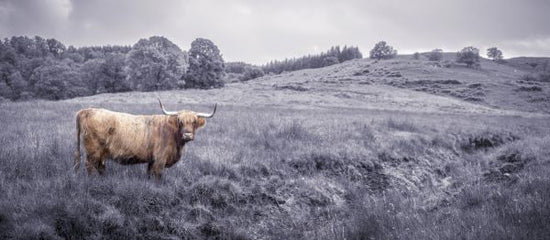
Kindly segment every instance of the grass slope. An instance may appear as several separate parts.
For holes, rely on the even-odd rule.
[[[531,72],[518,67],[511,63],[501,64],[481,58],[480,69],[473,69],[454,63],[454,54],[445,53],[441,62],[428,61],[423,57],[419,60],[415,60],[410,56],[399,56],[395,59],[378,61],[369,59],[358,59],[319,69],[308,69],[276,75],[266,76],[243,83],[229,83],[224,89],[204,90],[168,91],[155,94],[142,93],[104,94],[76,99],[68,101],[97,106],[109,102],[128,102],[153,103],[157,95],[176,103],[211,103],[216,102],[249,106],[258,105],[279,106],[283,108],[305,108],[350,107],[385,110],[401,110],[419,112],[442,112],[522,115],[528,113],[550,113],[550,82],[523,80]]]

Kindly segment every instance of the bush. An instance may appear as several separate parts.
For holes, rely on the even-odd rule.
[[[382,59],[389,59],[394,58],[397,54],[397,50],[395,50],[384,41],[379,41],[370,52],[370,58],[379,60]]]
[[[455,60],[459,63],[464,63],[469,67],[476,66],[474,65],[479,63],[479,49],[478,49],[474,47],[470,46],[464,48],[460,51],[457,53],[457,60]]]
[[[245,81],[257,78],[264,76],[264,73],[262,69],[258,67],[251,67],[253,68],[249,68],[245,69],[245,71],[242,77],[241,76],[241,81]]]
[[[428,53],[428,59],[431,61],[439,61],[441,60],[443,56],[442,49],[435,49]]]
[[[550,82],[550,73],[546,72],[538,72],[540,73],[529,74],[522,76],[522,80],[526,81],[543,82]]]
[[[503,57],[502,55],[502,51],[501,51],[497,48],[496,47],[492,47],[492,48],[487,49],[487,55],[488,57],[494,59],[492,60],[498,62],[502,61]]]
[[[225,72],[229,75],[227,79],[233,79],[238,78],[239,81],[245,81],[264,76],[265,75],[263,70],[259,67],[249,64],[242,62],[228,62],[225,66]]]

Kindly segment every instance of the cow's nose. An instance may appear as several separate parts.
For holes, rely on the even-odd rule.
[[[194,139],[194,135],[191,133],[184,133],[183,135],[183,139],[186,141],[192,141]]]

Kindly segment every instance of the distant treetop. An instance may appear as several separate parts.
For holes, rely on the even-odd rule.
[[[487,49],[487,56],[497,62],[501,61],[503,58],[503,56],[502,51],[495,47],[492,47]]]
[[[381,42],[376,43],[374,47],[370,52],[370,58],[379,60],[382,59],[389,59],[394,58],[397,54],[397,50],[395,50],[389,45],[384,41],[379,41]]]
[[[440,61],[443,57],[443,50],[441,49],[435,49],[428,53],[428,59],[431,61]]]
[[[321,53],[317,55],[311,55],[305,56],[298,58],[286,59],[282,61],[272,61],[262,66],[262,70],[266,73],[273,73],[278,74],[285,71],[294,71],[304,69],[315,68],[319,68],[336,64],[344,62],[349,60],[362,58],[363,56],[358,47],[352,47],[344,46],[341,50],[340,46],[333,46],[330,50]]]
[[[224,82],[223,78],[225,73],[225,65],[221,54],[218,48],[211,40],[203,38],[198,38],[191,43],[191,47],[189,51],[189,69],[186,74],[185,79],[185,88],[215,88],[224,86]]]
[[[471,46],[463,48],[461,51],[460,50],[457,54],[457,60],[455,60],[459,63],[464,63],[469,67],[476,66],[479,62],[479,49],[476,48],[472,46]]]

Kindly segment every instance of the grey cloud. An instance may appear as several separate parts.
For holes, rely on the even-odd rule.
[[[13,35],[28,35],[32,36],[37,35],[50,36],[62,34],[66,24],[66,16],[69,10],[69,5],[65,4],[63,0],[24,0],[20,1],[16,0],[2,0],[0,3],[0,37],[9,37]]]
[[[550,55],[550,29],[546,26],[550,19],[550,1],[542,0],[516,1],[512,0],[452,1],[421,0],[417,1],[378,0],[372,1],[349,0],[345,1],[291,1],[287,0],[273,1],[235,0],[230,1],[196,0],[189,1],[171,0],[160,1],[104,0],[87,1],[83,0],[0,0],[0,37],[15,35],[39,35],[56,38],[67,44],[75,46],[117,44],[131,45],[139,39],[155,35],[165,36],[184,49],[188,49],[191,42],[198,37],[210,38],[218,45],[226,60],[232,61],[239,60],[260,64],[269,60],[296,56],[323,51],[334,45],[358,45],[366,55],[377,41],[385,40],[403,53],[441,48],[447,51],[455,51],[471,44],[482,49],[493,46],[501,47],[507,57],[523,55]]]

